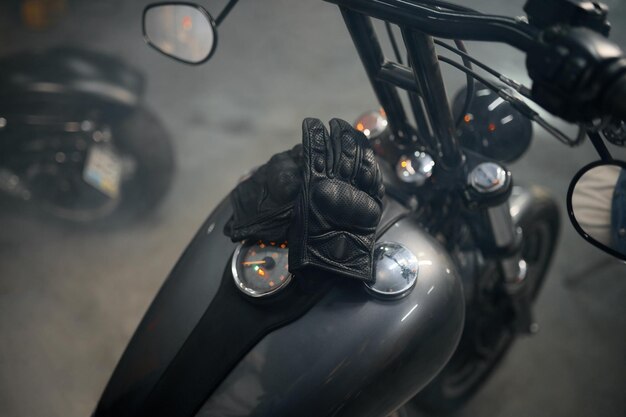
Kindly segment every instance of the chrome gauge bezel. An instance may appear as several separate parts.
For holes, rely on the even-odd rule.
[[[417,258],[411,250],[404,245],[397,242],[377,242],[374,249],[374,261],[375,281],[371,283],[364,283],[366,288],[370,293],[379,298],[389,300],[393,300],[401,298],[407,295],[415,286],[417,282],[419,273],[419,263]],[[384,283],[381,284],[386,287],[380,288],[381,283],[376,280],[379,276],[378,266],[379,266],[376,254],[381,250],[387,251],[386,248],[393,249],[400,251],[401,258],[400,262],[396,261],[397,266],[401,269],[405,267],[412,272],[408,279],[402,279],[402,271],[397,271],[387,276]],[[386,288],[390,284],[397,288],[393,291]]]
[[[292,274],[288,273],[284,281],[273,289],[266,292],[260,292],[250,288],[243,282],[239,274],[238,266],[239,262],[239,256],[243,248],[247,246],[248,242],[245,241],[238,244],[233,254],[231,262],[231,271],[235,285],[241,292],[250,297],[257,298],[264,298],[275,294],[281,291],[288,286],[292,278]]]

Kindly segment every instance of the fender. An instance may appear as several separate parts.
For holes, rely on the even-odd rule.
[[[145,81],[140,72],[112,56],[76,48],[63,47],[37,52],[26,52],[10,55],[0,59],[0,96],[18,99],[23,98],[25,92],[47,99],[59,98],[78,95],[84,98],[92,99],[119,106],[132,107],[137,105],[144,91]],[[5,102],[15,102],[15,100],[3,100]]]
[[[463,327],[465,307],[462,286],[455,266],[439,243],[422,230],[414,219],[405,217],[395,221],[378,240],[402,243],[418,257],[420,269],[416,285],[407,296],[398,300],[378,300],[367,292],[361,282],[337,283],[322,295],[308,311],[277,328],[268,329],[267,333],[240,357],[235,365],[221,380],[216,389],[189,412],[175,414],[179,417],[199,415],[208,416],[295,416],[384,416],[408,400],[432,379],[446,363],[456,347]],[[202,226],[159,292],[139,326],[109,382],[94,414],[94,417],[160,415],[160,409],[147,407],[151,412],[146,414],[146,404],[155,399],[165,373],[172,373],[172,363],[179,363],[185,342],[204,319],[204,313],[216,300],[221,282],[232,284],[232,279],[221,280],[235,246],[221,231],[232,211],[228,200],[224,200]],[[225,341],[216,337],[198,360],[218,362],[224,358],[211,354]],[[382,398],[377,395],[383,386],[388,394]],[[192,382],[198,381],[197,375],[187,375]]]

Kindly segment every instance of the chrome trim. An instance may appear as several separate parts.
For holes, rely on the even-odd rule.
[[[473,188],[475,190],[480,193],[492,193],[501,190],[507,183],[507,171],[498,164],[491,162],[485,162],[476,166],[469,174],[468,182]]]
[[[396,174],[400,180],[406,183],[412,183],[417,186],[421,186],[432,176],[432,172],[435,165],[433,158],[428,153],[418,151],[409,156],[405,155],[401,156],[396,165]]]
[[[376,244],[374,251],[374,258],[375,280],[373,283],[365,283],[366,289],[376,296],[386,299],[396,299],[405,296],[416,284],[419,272],[419,264],[416,256],[405,246],[395,242],[381,242]],[[385,252],[396,251],[391,255],[398,255],[393,257],[389,256],[385,256]],[[386,259],[391,259],[393,263],[386,261]]]
[[[377,138],[387,131],[389,128],[387,118],[379,111],[373,110],[360,115],[354,123],[354,127],[365,135],[368,139],[372,140]]]

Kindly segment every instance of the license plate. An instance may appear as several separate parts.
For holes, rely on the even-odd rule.
[[[108,147],[102,146],[92,146],[89,150],[86,163],[83,172],[83,179],[89,184],[106,195],[112,198],[118,198],[122,174],[122,160],[113,150]]]

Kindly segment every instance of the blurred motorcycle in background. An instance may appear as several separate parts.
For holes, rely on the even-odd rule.
[[[154,209],[168,191],[174,171],[174,156],[169,134],[156,115],[142,103],[145,84],[142,74],[113,56],[76,48],[62,47],[43,51],[12,54],[0,59],[0,193],[28,203],[45,213],[73,223],[90,224],[118,219],[130,219]]]

